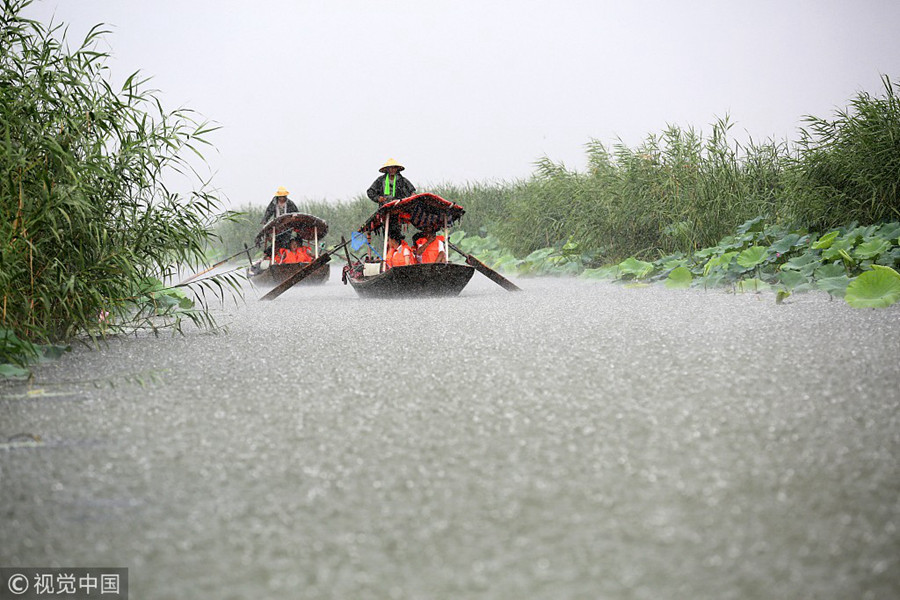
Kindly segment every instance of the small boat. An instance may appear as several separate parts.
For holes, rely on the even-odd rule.
[[[347,253],[348,265],[344,267],[342,280],[345,284],[349,283],[361,297],[393,298],[397,297],[454,296],[459,294],[473,276],[474,269],[471,265],[448,262],[423,263],[389,268],[381,258],[387,254],[387,237],[384,233],[391,230],[392,226],[413,227],[419,230],[442,228],[445,241],[445,258],[449,252],[449,228],[460,220],[465,211],[461,206],[433,194],[425,193],[384,203],[353,236],[368,247],[368,257],[352,263]],[[382,244],[383,251],[379,254],[371,244],[371,235],[380,233],[384,236]]]
[[[312,242],[315,258],[319,256],[319,241],[328,233],[328,225],[324,220],[311,215],[300,213],[290,213],[274,218],[264,225],[257,235],[255,241],[256,246],[264,249],[268,257],[275,256],[278,249],[287,246],[292,235],[298,236],[304,240]],[[281,264],[273,262],[265,257],[250,265],[247,272],[248,277],[253,284],[266,287],[275,286],[283,282],[309,263],[289,263]],[[303,279],[299,284],[308,285],[322,284],[327,281],[330,273],[330,266],[326,263]]]

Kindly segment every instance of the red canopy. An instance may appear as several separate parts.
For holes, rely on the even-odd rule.
[[[430,193],[423,193],[404,198],[391,201],[384,204],[375,212],[358,231],[365,232],[371,232],[383,229],[388,215],[390,215],[390,223],[403,225],[409,224],[421,230],[431,226],[437,229],[444,227],[445,215],[447,224],[451,225],[460,219],[465,211],[461,206]]]
[[[295,231],[305,240],[313,240],[316,232],[320,240],[328,233],[328,224],[320,218],[311,215],[300,213],[287,213],[271,220],[260,230],[256,237],[256,246],[262,246],[269,242],[273,232],[277,235],[286,232]]]

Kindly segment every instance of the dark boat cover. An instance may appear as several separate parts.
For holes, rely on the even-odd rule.
[[[391,223],[410,224],[421,230],[429,226],[441,229],[444,225],[444,218],[446,214],[447,225],[451,225],[461,218],[465,211],[461,206],[430,193],[423,193],[387,202],[378,209],[358,231],[363,232],[373,232],[383,228],[388,214]]]
[[[311,215],[300,213],[289,213],[270,220],[258,233],[255,240],[256,246],[262,246],[270,240],[274,229],[276,236],[285,232],[295,231],[305,240],[313,240],[317,228],[319,240],[328,233],[328,224],[320,218]]]

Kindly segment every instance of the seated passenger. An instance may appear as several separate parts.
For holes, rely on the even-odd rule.
[[[388,239],[388,247],[385,261],[387,268],[410,265],[415,263],[415,259],[412,251],[399,233],[392,233]]]
[[[302,245],[303,241],[302,238],[295,238],[290,240],[290,247],[286,249],[284,248],[279,249],[275,262],[281,264],[309,263],[314,260],[309,247]]]
[[[427,236],[423,232],[418,232],[412,236],[412,240],[413,244],[412,249],[413,253],[413,257],[416,263],[421,262],[421,252],[424,248]]]
[[[446,249],[444,237],[436,234],[435,229],[429,229],[425,232],[427,237],[422,245],[422,249],[420,253],[420,263],[427,263],[446,262]]]

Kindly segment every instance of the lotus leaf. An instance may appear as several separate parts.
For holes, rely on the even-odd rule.
[[[710,259],[706,264],[704,268],[704,275],[708,275],[714,269],[718,267],[725,269],[729,266],[733,258],[739,254],[737,251],[731,251]]]
[[[840,234],[839,230],[833,230],[820,237],[816,242],[812,244],[812,249],[828,249]]]
[[[759,216],[745,222],[738,227],[737,230],[740,233],[745,233],[759,231],[763,231],[764,227],[763,216]]]
[[[765,262],[768,253],[766,247],[760,246],[753,246],[741,252],[737,259],[738,264],[746,269],[751,269],[756,267]]]
[[[864,272],[851,282],[846,289],[845,299],[848,304],[855,308],[877,308],[889,306],[900,300],[900,274],[892,268],[873,264],[872,270]]]
[[[631,257],[620,263],[619,262],[618,268],[620,272],[627,275],[631,275],[638,279],[648,276],[653,271],[653,264],[648,262],[639,260],[633,257]]]
[[[792,233],[785,236],[770,246],[769,250],[774,253],[785,254],[797,247],[803,244],[807,237],[802,237],[796,233]]]
[[[821,279],[816,282],[817,289],[824,291],[833,296],[843,297],[847,287],[851,281],[849,277],[844,275],[834,277]]]
[[[790,270],[783,270],[778,272],[778,279],[788,290],[792,290],[801,284],[809,282],[807,276],[799,272]]]
[[[690,287],[693,277],[689,269],[683,266],[678,266],[671,271],[664,283],[665,286],[671,289],[682,289]]]
[[[880,237],[887,240],[897,240],[900,236],[900,222],[892,222],[882,225],[877,234]]]
[[[757,278],[749,278],[738,282],[736,286],[737,290],[741,292],[759,292],[768,290],[771,287],[767,283]]]
[[[814,254],[807,253],[794,257],[790,259],[780,267],[784,270],[797,270],[802,272],[811,267],[815,268],[822,264],[820,260]]]
[[[830,261],[841,259],[843,254],[845,254],[856,245],[856,237],[844,237],[833,242],[829,248],[822,253],[823,258]]]
[[[821,266],[815,270],[815,275],[817,279],[836,277],[842,275],[846,275],[846,268],[840,263],[828,263]]]
[[[581,277],[588,279],[606,280],[615,279],[617,276],[618,269],[617,265],[609,266],[591,269],[586,269],[581,273]]]
[[[866,240],[853,250],[853,256],[857,259],[862,260],[873,259],[890,249],[891,246],[889,242],[878,237],[874,237]]]

